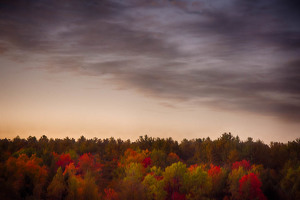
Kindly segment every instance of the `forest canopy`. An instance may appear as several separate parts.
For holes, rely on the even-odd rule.
[[[44,135],[39,139],[31,136],[26,139],[18,137],[11,139],[0,139],[0,199],[76,199],[131,200],[138,199],[172,200],[220,199],[300,199],[300,138],[287,143],[271,142],[269,146],[260,140],[254,141],[251,137],[242,142],[238,136],[234,136],[230,133],[223,133],[216,141],[209,138],[176,141],[171,138],[155,138],[146,136],[141,136],[135,141],[116,139],[112,137],[105,139],[87,139],[83,136],[76,140],[72,138],[57,139],[49,138]]]

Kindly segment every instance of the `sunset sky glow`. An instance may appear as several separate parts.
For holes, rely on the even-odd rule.
[[[8,138],[46,135],[50,138],[79,137],[83,135],[88,138],[104,138],[111,137],[134,140],[143,135],[155,137],[171,137],[177,140],[208,137],[215,139],[225,132],[230,132],[244,140],[250,137],[263,140],[267,144],[271,141],[286,142],[300,137],[300,6],[296,0],[252,1],[230,0],[118,0],[57,0],[51,1],[39,0],[1,0],[0,8],[0,138]]]

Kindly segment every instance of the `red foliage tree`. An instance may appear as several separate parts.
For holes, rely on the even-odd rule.
[[[143,167],[146,168],[151,165],[152,161],[150,157],[146,157],[142,162]]]
[[[54,153],[54,156],[57,157],[58,161],[57,159],[56,164],[58,167],[62,167],[62,169],[66,169],[64,168],[71,163],[73,163],[73,159],[72,161],[70,154],[69,153],[65,154],[64,153],[60,155]]]
[[[220,174],[221,170],[222,169],[218,166],[215,166],[211,164],[210,169],[208,171],[209,176],[214,177],[218,176]]]
[[[107,200],[117,200],[119,199],[118,195],[115,191],[114,189],[108,188],[106,189],[104,189],[105,195],[104,199]]]
[[[216,197],[217,198],[221,196],[222,196],[223,190],[226,184],[226,177],[223,169],[219,166],[215,166],[212,164],[211,163],[210,168],[208,171],[208,176],[210,177],[212,185],[210,192],[212,197]]]
[[[250,200],[255,199],[262,200],[266,200],[266,198],[262,192],[260,188],[262,185],[256,174],[252,173],[245,175],[239,180],[239,193],[240,199],[248,199]]]
[[[232,164],[232,170],[237,169],[240,167],[242,167],[246,170],[250,170],[251,166],[249,161],[245,160],[241,160],[243,161],[237,161]]]
[[[101,163],[90,153],[86,153],[81,156],[80,157],[78,161],[78,169],[80,173],[84,173],[88,170],[95,172],[100,172],[102,167]]]

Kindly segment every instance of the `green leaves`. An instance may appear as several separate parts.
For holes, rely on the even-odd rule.
[[[59,200],[63,198],[63,196],[66,192],[66,183],[65,183],[63,174],[62,169],[63,168],[59,167],[56,174],[53,179],[49,186],[48,185],[47,194],[49,199],[55,199]]]
[[[297,168],[291,168],[293,167],[288,168],[287,172],[284,177],[281,181],[280,185],[283,190],[287,192],[287,196],[292,197],[290,198],[300,199],[300,166]]]

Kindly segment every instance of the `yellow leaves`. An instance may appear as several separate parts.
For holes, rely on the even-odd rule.
[[[144,173],[144,168],[141,163],[131,163],[125,167],[125,173],[126,175],[125,180],[130,179],[141,180],[145,172]]]
[[[119,167],[125,167],[131,163],[142,163],[145,158],[150,156],[151,152],[146,149],[147,150],[137,151],[136,151],[130,148],[128,148],[125,152],[123,157],[121,158],[119,163],[118,164]]]

